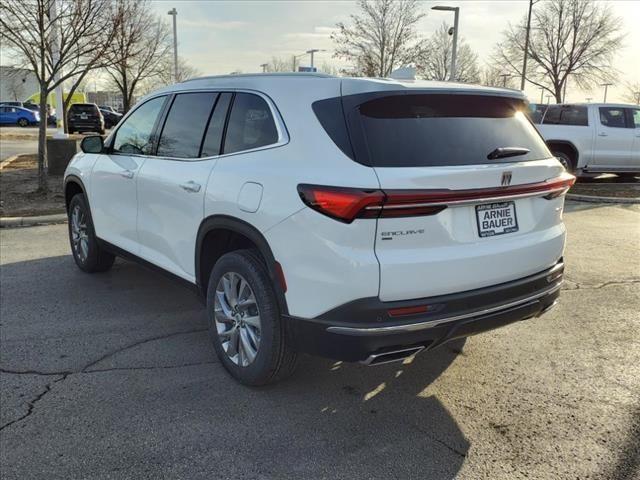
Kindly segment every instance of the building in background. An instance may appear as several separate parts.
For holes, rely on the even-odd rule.
[[[36,76],[32,70],[7,66],[0,66],[0,101],[24,101],[35,93],[39,92],[39,87]]]
[[[114,108],[120,112],[123,110],[123,101],[122,96],[119,92],[107,91],[88,91],[85,93],[87,100],[87,102],[96,104],[102,106],[109,106]],[[135,98],[132,103],[133,105],[135,102]]]

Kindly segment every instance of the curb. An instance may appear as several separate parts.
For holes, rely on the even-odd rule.
[[[567,194],[565,199],[574,201],[594,203],[626,204],[640,204],[640,198],[608,197],[591,196],[587,195],[573,194]]]
[[[1,171],[6,167],[8,166],[20,157],[20,155],[14,155],[12,156],[7,158],[3,161],[0,164],[0,171]]]
[[[20,217],[0,217],[0,228],[9,228],[24,227],[40,225],[46,225],[64,223],[67,221],[67,214],[54,214],[52,215]]]

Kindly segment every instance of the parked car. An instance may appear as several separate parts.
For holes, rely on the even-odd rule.
[[[98,105],[99,109],[102,111],[106,110],[114,113],[118,113],[118,112],[114,107],[106,105]]]
[[[20,107],[24,107],[24,106],[23,102],[17,101],[2,101],[4,102],[0,102],[0,106],[9,106]]]
[[[545,139],[550,150],[570,172],[574,172],[580,175],[596,173],[612,173],[631,178],[640,173],[640,107],[632,105],[620,104],[586,103],[588,104],[568,104],[550,105],[544,109],[538,120],[538,128]],[[540,111],[537,107],[533,106],[532,110]]]
[[[17,125],[22,127],[26,127],[30,125],[36,125],[39,123],[40,119],[39,113],[25,108],[15,106],[1,105],[0,108],[0,124],[7,125]]]
[[[89,132],[96,132],[100,134],[105,134],[105,123],[102,115],[96,104],[86,103],[74,103],[69,108],[67,113],[68,129],[69,133],[73,133],[77,131],[78,133]]]
[[[47,104],[47,123],[50,125],[56,125],[56,109],[52,108],[50,104]],[[39,112],[40,106],[37,104],[29,102],[23,103],[23,107],[33,111]]]
[[[86,273],[109,270],[118,254],[170,273],[205,297],[212,345],[225,368],[239,381],[253,385],[267,384],[292,372],[298,351],[372,365],[403,359],[451,340],[541,315],[555,305],[562,281],[565,228],[561,219],[565,193],[575,180],[555,159],[525,114],[526,99],[519,91],[435,82],[339,78],[318,74],[277,74],[212,77],[187,81],[150,94],[128,113],[104,142],[100,136],[86,137],[64,174],[71,249],[77,266]]]
[[[118,113],[111,110],[107,110],[100,108],[100,111],[104,119],[105,128],[109,129],[113,128],[120,120],[122,117],[122,115]]]

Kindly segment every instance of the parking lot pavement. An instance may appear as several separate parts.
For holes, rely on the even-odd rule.
[[[545,316],[451,344],[417,357],[412,363],[367,367],[305,357],[293,379],[264,389],[247,388],[234,383],[218,363],[208,342],[203,306],[188,290],[129,262],[119,261],[111,272],[98,275],[81,274],[69,255],[64,225],[0,231],[0,341],[0,467],[3,480],[31,478],[284,478],[557,479],[640,479],[640,207],[569,205],[565,214],[570,236],[565,258],[568,278],[558,307]]]

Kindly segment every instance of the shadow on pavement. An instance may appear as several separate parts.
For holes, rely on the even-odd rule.
[[[119,261],[107,274],[87,275],[78,271],[69,255],[1,265],[2,367],[16,371],[70,372],[61,380],[52,381],[26,418],[4,430],[3,463],[14,466],[5,478],[26,478],[35,471],[50,471],[53,477],[103,476],[107,472],[132,478],[176,477],[195,478],[393,478],[454,479],[464,462],[470,445],[444,404],[427,390],[462,352],[463,340],[417,356],[412,362],[369,367],[303,356],[295,376],[285,382],[257,390],[239,385],[218,365],[206,340],[204,307],[190,291],[135,264]],[[8,395],[20,395],[20,386]]]

